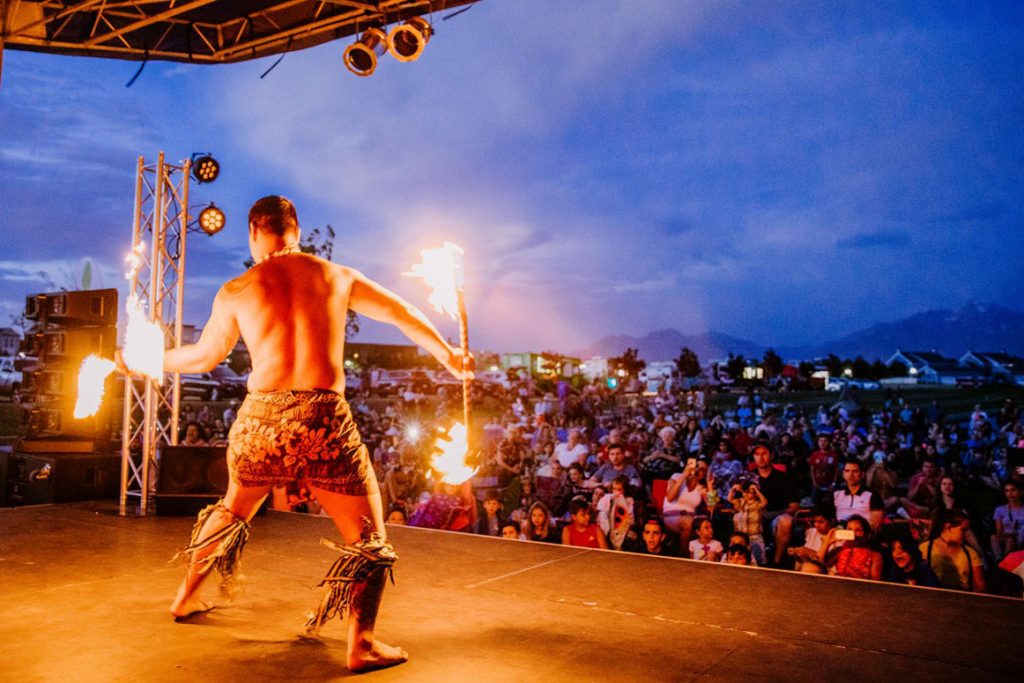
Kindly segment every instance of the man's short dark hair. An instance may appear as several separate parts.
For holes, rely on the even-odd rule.
[[[653,524],[657,525],[662,535],[667,535],[667,528],[664,522],[660,517],[654,516],[649,516],[644,522],[644,526],[649,524]]]
[[[298,229],[297,213],[293,204],[287,198],[277,195],[270,195],[257,200],[250,209],[248,218],[249,224],[259,231],[266,232],[282,237],[288,231]]]
[[[613,443],[609,443],[606,449],[610,452],[613,448],[614,449],[624,450],[624,445],[620,442]]]
[[[855,465],[863,474],[864,470],[864,463],[857,458],[851,457],[846,459],[844,463],[844,467],[847,465]]]

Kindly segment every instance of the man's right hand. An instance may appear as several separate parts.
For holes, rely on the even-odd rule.
[[[444,363],[447,370],[456,378],[462,380],[474,378],[475,362],[475,357],[470,353],[464,356],[461,348],[453,348],[450,356],[448,362]]]

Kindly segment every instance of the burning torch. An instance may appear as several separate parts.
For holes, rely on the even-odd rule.
[[[465,294],[463,249],[454,243],[446,242],[439,248],[421,250],[421,263],[414,264],[408,274],[422,279],[432,289],[427,301],[437,312],[445,314],[458,322],[460,342],[464,369],[469,358],[468,322],[465,301]],[[442,478],[451,483],[464,481],[473,475],[474,470],[465,465],[465,457],[469,451],[468,435],[471,423],[470,394],[471,380],[464,375],[462,380],[463,390],[463,423],[454,425],[445,438],[438,441],[441,457],[431,464]],[[437,461],[458,456],[459,447],[463,450],[460,463],[455,462],[444,465]]]

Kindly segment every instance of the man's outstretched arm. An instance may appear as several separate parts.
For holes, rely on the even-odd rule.
[[[391,324],[399,328],[408,338],[431,354],[456,377],[461,379],[470,370],[464,370],[460,349],[454,348],[446,342],[434,325],[428,320],[420,310],[397,295],[367,278],[353,269],[349,269],[353,277],[349,306],[358,313],[378,321]]]
[[[164,359],[164,371],[169,372],[203,372],[211,370],[227,357],[237,342],[240,335],[236,320],[226,300],[227,295],[222,287],[215,298],[210,318],[204,327],[199,342],[167,350]]]

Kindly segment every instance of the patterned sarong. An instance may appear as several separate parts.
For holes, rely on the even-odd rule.
[[[342,396],[332,390],[253,392],[248,394],[229,433],[227,458],[232,480],[243,486],[280,485],[297,480],[332,492],[349,495],[367,495],[379,490],[367,449],[362,442],[348,405]]]

